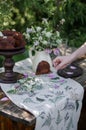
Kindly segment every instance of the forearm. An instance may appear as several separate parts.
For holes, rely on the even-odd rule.
[[[56,69],[59,70],[57,69],[62,69],[66,67],[66,66],[70,64],[78,58],[85,54],[86,54],[86,41],[82,46],[72,53],[72,54],[64,56],[58,56],[53,60],[53,64]]]
[[[86,41],[81,47],[71,54],[71,58],[72,60],[73,61],[80,57],[81,56],[86,54]]]

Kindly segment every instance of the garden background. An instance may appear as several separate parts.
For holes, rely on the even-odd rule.
[[[49,26],[56,30],[60,31],[61,36],[67,38],[68,40],[68,44],[69,46],[78,47],[83,44],[86,40],[86,4],[85,0],[0,0],[0,31],[8,29],[15,29],[15,30],[23,33],[25,32],[27,27],[30,27],[35,25],[42,26],[42,19],[47,19],[49,22]],[[21,56],[22,55],[16,56],[14,57],[15,61],[22,60],[20,59],[25,58],[28,56],[28,52],[27,51]],[[2,65],[3,58],[4,57],[0,56],[0,65]]]

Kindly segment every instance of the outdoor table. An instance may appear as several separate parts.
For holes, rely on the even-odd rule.
[[[8,130],[9,128],[13,130],[19,129],[19,130],[23,129],[28,130],[26,129],[30,130],[34,130],[36,125],[36,120],[37,122],[36,116],[30,112],[28,108],[26,108],[23,106],[18,105],[15,101],[13,101],[12,97],[8,97],[12,100],[7,99],[7,96],[9,96],[4,89],[4,88],[8,88],[6,89],[10,88],[8,87],[9,85],[4,84],[0,83],[1,87],[0,92],[0,129],[2,130],[6,130],[6,129]],[[29,62],[30,62],[29,59],[30,58],[26,59],[17,63],[15,66],[14,70],[16,70],[20,72],[21,70],[21,74],[23,72],[27,73],[30,70],[26,68],[30,68],[31,70],[31,66]],[[78,122],[80,114],[82,103],[83,94],[83,90],[81,86],[80,85],[81,84],[79,84],[74,81],[75,83],[75,84],[79,85],[79,88],[81,89],[79,94],[81,95],[77,95],[82,97],[78,97],[76,98],[81,98],[76,100],[76,101],[78,100],[79,101],[77,105],[80,105],[79,112],[75,112],[77,113],[79,113],[74,116],[77,117],[76,124],[75,122],[75,127],[77,127],[76,125]],[[85,78],[82,82],[80,80],[81,79],[80,77],[79,81],[80,82],[82,83],[82,86],[85,82]],[[68,117],[68,113],[66,113],[65,120],[65,122]],[[76,94],[78,92],[79,92],[77,88]],[[38,98],[39,101],[43,99]],[[58,123],[61,121],[59,120],[56,122]],[[72,106],[72,109],[74,109],[74,106]],[[58,117],[59,115],[59,110],[58,112]],[[77,82],[78,80],[77,78],[76,78]],[[25,68],[22,67],[26,66],[25,67]],[[68,99],[70,99],[69,96]],[[85,74],[84,72],[83,75]],[[5,93],[3,92],[4,91],[5,91]],[[58,106],[60,105],[59,103]],[[3,71],[2,69],[1,71]],[[17,98],[16,100],[18,100]],[[74,127],[73,125],[72,127]],[[6,87],[3,87],[4,86]],[[6,96],[5,94],[6,93]],[[64,124],[63,125],[64,127]],[[3,89],[3,91],[2,90]]]

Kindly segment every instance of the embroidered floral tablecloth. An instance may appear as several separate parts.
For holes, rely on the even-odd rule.
[[[12,101],[14,103],[18,106],[27,110],[35,115],[37,120],[36,121],[36,125],[35,130],[77,130],[78,120],[79,120],[82,104],[83,95],[84,91],[82,86],[78,83],[75,81],[71,79],[66,79],[59,76],[57,74],[54,69],[52,73],[43,75],[37,76],[32,72],[30,59],[28,57],[28,59],[21,61],[15,64],[14,70],[19,72],[24,73],[25,77],[14,84],[6,84],[0,83],[1,88]],[[2,67],[0,70],[1,71],[3,71]]]

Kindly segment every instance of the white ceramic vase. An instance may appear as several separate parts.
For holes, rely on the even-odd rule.
[[[37,67],[40,62],[42,61],[46,61],[50,64],[50,68],[52,71],[52,61],[50,56],[47,52],[43,51],[35,51],[35,55],[33,57],[33,52],[32,54],[33,49],[30,49],[29,52],[29,56],[32,62],[32,69],[35,73],[37,68]]]

